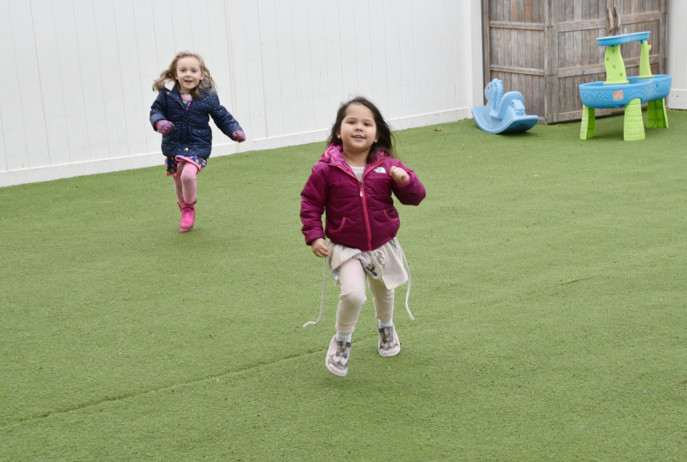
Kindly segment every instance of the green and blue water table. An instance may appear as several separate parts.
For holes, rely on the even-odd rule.
[[[606,46],[605,61],[607,80],[583,84],[578,87],[583,104],[582,122],[579,139],[584,140],[592,138],[595,133],[595,108],[625,108],[624,123],[624,141],[634,141],[645,139],[645,134],[641,108],[642,103],[648,103],[647,112],[647,128],[668,128],[665,100],[671,89],[672,76],[664,74],[653,75],[650,68],[649,53],[651,47],[648,43],[650,31],[596,38],[600,46]],[[640,65],[640,76],[627,77],[624,63],[620,50],[620,45],[636,41],[641,42]]]

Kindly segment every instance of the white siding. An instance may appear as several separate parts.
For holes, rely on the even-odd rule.
[[[0,0],[0,59],[7,66],[0,79],[0,186],[162,164],[159,135],[151,129],[147,116],[155,95],[150,86],[179,50],[190,49],[202,54],[218,86],[220,99],[245,129],[249,139],[239,146],[215,129],[213,156],[325,140],[339,104],[355,95],[367,96],[378,105],[395,130],[470,117],[470,107],[482,101],[480,0],[354,0],[347,2],[312,0],[11,0]]]
[[[672,88],[667,101],[667,106],[671,108],[687,110],[687,54],[684,50],[687,43],[687,29],[684,24],[687,24],[687,3],[683,0],[669,0],[668,5],[668,73],[673,76]]]

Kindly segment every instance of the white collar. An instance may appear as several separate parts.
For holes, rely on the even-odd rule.
[[[165,82],[164,87],[169,90],[173,90],[176,84],[176,81],[172,80],[169,80]]]

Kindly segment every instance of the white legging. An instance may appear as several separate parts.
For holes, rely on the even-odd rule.
[[[393,317],[394,301],[394,289],[388,290],[381,279],[375,279],[367,275],[360,261],[356,259],[350,259],[339,268],[338,273],[341,290],[336,318],[336,330],[343,334],[353,333],[363,305],[366,301],[366,280],[369,281],[369,285],[373,298],[376,316],[381,321],[391,321]]]

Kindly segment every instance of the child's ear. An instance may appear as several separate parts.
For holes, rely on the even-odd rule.
[[[336,134],[337,138],[341,139],[340,131],[336,131],[338,132]]]

